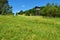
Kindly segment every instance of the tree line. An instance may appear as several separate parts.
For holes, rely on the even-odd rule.
[[[52,3],[53,4],[47,3],[46,6],[42,6],[40,7],[40,11],[39,15],[41,16],[45,16],[54,17],[60,17],[60,5],[59,5]],[[21,10],[18,14],[22,15],[25,14],[27,16],[34,16],[36,11],[35,7],[31,9],[25,11]]]
[[[44,6],[42,6],[41,5],[40,10],[39,16],[43,16],[56,17],[60,17],[60,5],[58,5],[54,3],[48,3]],[[0,14],[5,15],[10,14],[8,15],[13,14],[12,11],[12,6],[9,5],[8,0],[0,0]],[[34,8],[27,10],[24,11],[22,10],[16,14],[20,15],[33,16],[35,16],[36,11],[35,6]]]

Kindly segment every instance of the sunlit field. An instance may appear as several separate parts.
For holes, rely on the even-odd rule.
[[[39,16],[0,16],[0,40],[60,40],[60,18],[51,18]]]

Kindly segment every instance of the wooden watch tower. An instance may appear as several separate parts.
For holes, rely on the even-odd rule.
[[[40,7],[36,6],[35,9],[36,9],[35,16],[39,16],[40,12]]]

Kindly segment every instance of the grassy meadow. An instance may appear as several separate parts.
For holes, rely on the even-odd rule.
[[[39,16],[0,16],[0,40],[60,40],[60,18],[51,18]]]

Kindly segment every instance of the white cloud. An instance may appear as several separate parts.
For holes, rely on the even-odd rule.
[[[24,8],[26,6],[24,5],[20,6]]]

